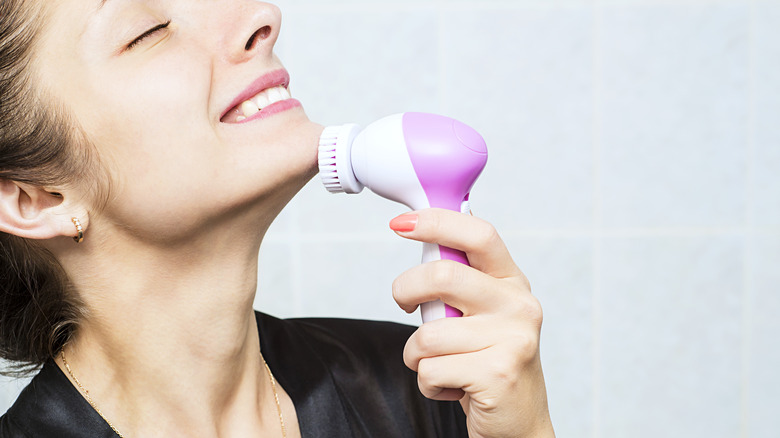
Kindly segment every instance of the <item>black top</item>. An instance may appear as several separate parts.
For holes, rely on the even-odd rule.
[[[402,354],[404,343],[416,328],[392,323],[337,319],[298,319],[282,320],[256,312],[262,352],[274,375],[290,396],[295,406],[302,437],[467,437],[465,416],[458,402],[436,402],[424,398],[417,389],[416,374],[403,365]],[[50,360],[24,389],[15,403],[0,419],[0,437],[115,438],[116,434],[79,393],[55,363]]]

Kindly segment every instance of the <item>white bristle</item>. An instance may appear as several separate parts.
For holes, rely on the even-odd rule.
[[[318,158],[320,177],[326,189],[332,193],[359,193],[364,186],[356,179],[352,168],[350,155],[352,142],[360,131],[359,126],[352,124],[326,127],[320,137]]]

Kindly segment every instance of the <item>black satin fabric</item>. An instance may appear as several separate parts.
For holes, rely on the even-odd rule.
[[[303,437],[381,437],[467,437],[465,416],[459,403],[430,401],[421,395],[417,387],[416,374],[405,367],[402,360],[403,345],[415,328],[394,323],[318,318],[282,320],[256,312],[262,352],[274,375],[293,400]],[[0,419],[0,437],[113,438],[117,436],[108,425],[86,401],[53,361],[49,361],[23,391],[13,406]]]

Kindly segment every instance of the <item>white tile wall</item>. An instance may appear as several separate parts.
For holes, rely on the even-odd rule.
[[[597,48],[601,62],[598,89],[602,109],[600,135],[602,140],[601,185],[604,224],[611,226],[735,226],[743,223],[745,214],[748,86],[748,5],[744,1],[733,4],[656,5],[606,8],[601,15],[601,35]]]
[[[599,419],[603,437],[734,437],[739,435],[740,427],[742,297],[744,240],[741,236],[662,236],[658,237],[618,237],[605,239],[602,249],[598,331],[599,341],[598,399],[600,404]]]
[[[300,313],[309,316],[353,317],[366,314],[366,318],[383,320],[392,319],[414,324],[418,323],[417,315],[406,315],[392,299],[391,284],[397,275],[419,263],[421,247],[418,242],[402,241],[397,238],[365,242],[361,239],[343,242],[336,240],[323,242],[313,241],[301,245],[301,269],[304,273],[301,277],[301,288],[305,293],[300,308]],[[334,269],[338,269],[341,275],[333,275]]]
[[[591,436],[594,429],[593,360],[593,241],[586,237],[526,237],[508,239],[507,244],[517,264],[522,267],[532,285],[533,294],[541,301],[544,310],[541,355],[546,378],[550,409],[558,436]]]
[[[292,74],[292,92],[303,102],[311,118],[325,124],[369,121],[399,111],[430,111],[454,116],[478,129],[487,140],[492,158],[473,192],[475,212],[497,225],[519,265],[526,271],[545,310],[542,353],[553,419],[560,437],[777,437],[780,402],[780,325],[777,321],[780,239],[780,0],[504,0],[352,1],[282,0],[284,26],[278,52]],[[368,193],[350,197],[326,194],[314,181],[296,198],[269,232],[262,250],[257,308],[282,316],[327,315],[418,322],[397,309],[389,294],[393,277],[419,262],[419,245],[401,240],[386,228],[388,220],[405,209]],[[0,404],[9,405],[17,389],[0,382]]]
[[[297,293],[296,281],[293,274],[297,267],[293,260],[296,249],[296,242],[264,242],[260,252],[259,264],[262,268],[262,272],[259,276],[258,292],[255,297],[254,307],[270,314],[279,315],[289,315],[296,311],[300,298]]]
[[[450,115],[468,122],[484,135],[491,153],[486,170],[475,188],[473,201],[477,212],[491,217],[496,225],[505,230],[522,229],[528,227],[581,227],[592,225],[593,165],[592,161],[593,91],[593,11],[586,7],[571,7],[564,9],[513,9],[499,12],[493,10],[445,9],[442,14],[443,100]]]
[[[759,438],[775,437],[780,429],[780,419],[777,414],[780,403],[780,352],[778,334],[780,330],[780,295],[777,290],[780,283],[780,270],[777,265],[780,258],[780,237],[754,236],[749,257],[753,264],[749,282],[749,299],[747,304],[750,317],[746,328],[748,335],[746,364],[748,368],[745,409],[748,420],[747,429],[749,436]]]
[[[294,93],[303,99],[307,111],[313,119],[328,124],[352,122],[366,124],[381,116],[414,108],[430,111],[437,110],[438,49],[437,15],[436,10],[423,4],[408,11],[371,7],[350,7],[318,8],[313,11],[308,7],[302,7],[285,20],[290,55],[283,59],[292,75],[291,87]],[[361,101],[359,108],[346,102]]]
[[[18,395],[28,382],[30,379],[15,379],[4,377],[0,377],[0,409],[3,413],[11,406]]]
[[[753,42],[752,53],[753,90],[752,97],[755,105],[752,107],[754,148],[752,197],[754,208],[752,212],[753,226],[777,226],[780,222],[780,154],[780,82],[778,75],[780,68],[780,1],[761,1],[756,3],[753,17],[752,38]]]

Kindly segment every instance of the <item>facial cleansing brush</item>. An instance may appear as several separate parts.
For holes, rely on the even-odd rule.
[[[363,130],[355,124],[327,127],[320,136],[319,157],[320,175],[325,186],[331,192],[359,193],[364,186],[383,197],[403,204],[414,210],[429,208],[440,208],[469,213],[469,192],[487,162],[487,149],[484,140],[474,129],[451,118],[432,114],[407,112],[386,117],[372,123]],[[468,265],[467,257],[463,252],[439,245],[424,243],[422,262],[444,259],[452,260]],[[437,300],[422,304],[421,310],[423,322],[441,318],[462,316],[461,312]]]

